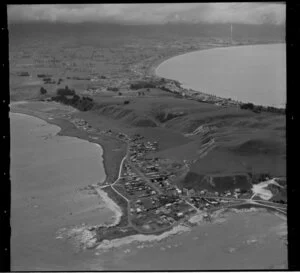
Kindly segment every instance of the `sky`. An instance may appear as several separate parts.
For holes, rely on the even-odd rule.
[[[111,23],[115,22],[129,24],[146,24],[176,22],[185,22],[196,23],[200,22],[209,23],[234,23],[257,24],[285,24],[285,4],[282,2],[266,3],[252,2],[244,3],[241,2],[237,3],[183,3],[165,4],[161,3],[157,4],[66,4],[44,5],[8,5],[8,23],[19,22],[38,21],[61,22],[77,23],[84,22],[107,22]]]

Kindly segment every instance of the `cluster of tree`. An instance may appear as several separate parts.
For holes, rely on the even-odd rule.
[[[257,113],[264,112],[270,112],[274,113],[285,114],[285,109],[283,108],[278,108],[270,106],[267,107],[259,105],[255,105],[252,103],[242,103],[240,106],[241,109],[247,109],[252,110],[252,111]]]
[[[59,77],[57,84],[57,85],[61,85],[59,84],[64,80],[60,78]]]
[[[250,176],[252,180],[252,181],[253,184],[257,184],[261,182],[265,181],[271,177],[272,176],[268,173],[255,173],[255,175],[252,171],[248,173]]]
[[[27,77],[31,75],[27,72],[20,72],[16,75],[21,76],[26,76]]]
[[[67,79],[80,80],[89,80],[92,78],[88,77],[81,77],[77,76],[69,77],[68,75]]]
[[[288,202],[285,200],[281,199],[279,200],[273,200],[273,202],[281,204],[285,204]]]
[[[40,90],[40,94],[42,94],[43,95],[47,93],[47,90],[43,87],[41,87]]]
[[[50,77],[53,75],[41,74],[37,74],[38,79],[39,78],[43,78]]]
[[[55,84],[55,81],[53,80],[49,77],[44,77],[46,78],[43,78],[44,83],[47,84]]]
[[[81,97],[74,92],[76,91],[69,89],[67,85],[64,89],[61,88],[57,90],[57,95],[52,97],[52,100],[55,101],[60,102],[67,105],[70,105],[76,108],[81,111],[88,111],[92,109],[94,105],[94,102],[92,98],[83,96],[84,97]]]
[[[125,105],[130,103],[130,101],[129,100],[125,100],[124,103]]]
[[[110,91],[116,92],[119,91],[119,88],[115,87],[107,87],[107,90]]]
[[[68,86],[65,86],[65,88],[61,88],[57,89],[57,95],[62,96],[67,96],[71,95],[71,96],[76,94],[74,89],[70,90]]]
[[[134,90],[136,90],[144,88],[156,88],[157,84],[155,82],[139,81],[141,82],[132,83],[130,84],[130,88]]]
[[[252,103],[242,103],[240,106],[241,109],[246,109],[253,110],[254,108],[254,104]]]

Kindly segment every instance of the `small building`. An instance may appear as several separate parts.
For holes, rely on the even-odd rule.
[[[177,215],[178,217],[182,217],[183,215],[183,213],[182,212],[178,212]]]
[[[183,192],[178,188],[176,188],[176,191],[180,194]]]

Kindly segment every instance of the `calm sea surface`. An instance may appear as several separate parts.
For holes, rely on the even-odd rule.
[[[268,105],[280,107],[285,107],[286,99],[286,44],[269,44],[267,45],[253,45],[211,49],[194,52],[174,57],[162,63],[156,70],[157,75],[163,77],[180,81],[185,87],[226,98],[230,98],[245,102],[251,102],[261,105]]]
[[[56,239],[58,229],[78,225],[84,222],[90,224],[99,224],[109,220],[113,216],[112,212],[103,205],[97,196],[88,194],[80,189],[88,185],[105,180],[105,173],[102,162],[102,149],[97,145],[75,138],[55,135],[61,129],[55,125],[51,125],[40,119],[25,115],[11,113],[11,183],[12,187],[11,224],[12,229],[11,248],[12,270],[47,270],[55,269],[59,270],[68,269],[89,268],[83,263],[91,253],[75,253],[68,244]]]
[[[169,237],[159,242],[134,243],[105,251],[95,249],[91,250],[80,251],[74,247],[71,240],[56,240],[57,231],[62,228],[75,226],[84,222],[88,224],[98,224],[112,220],[112,213],[102,205],[96,196],[86,194],[79,190],[85,186],[104,179],[105,175],[102,165],[101,150],[93,144],[75,138],[56,136],[59,128],[39,119],[25,115],[11,114],[11,146],[12,214],[11,222],[12,230],[11,246],[12,250],[12,270],[16,271],[25,270],[83,270],[149,270],[188,269],[192,270],[201,269],[262,269],[286,267],[287,259],[287,248],[282,237],[286,232],[286,221],[273,214],[265,212],[230,213],[224,218],[219,218],[218,223],[204,223],[190,231],[176,236]]]

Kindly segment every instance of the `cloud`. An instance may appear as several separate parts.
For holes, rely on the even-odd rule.
[[[84,4],[30,5],[8,5],[8,22],[42,21],[63,22],[113,22],[136,23],[160,23],[180,21],[185,22],[231,23],[265,24],[263,23],[280,24],[285,23],[285,4],[281,3],[176,3],[172,4]]]

